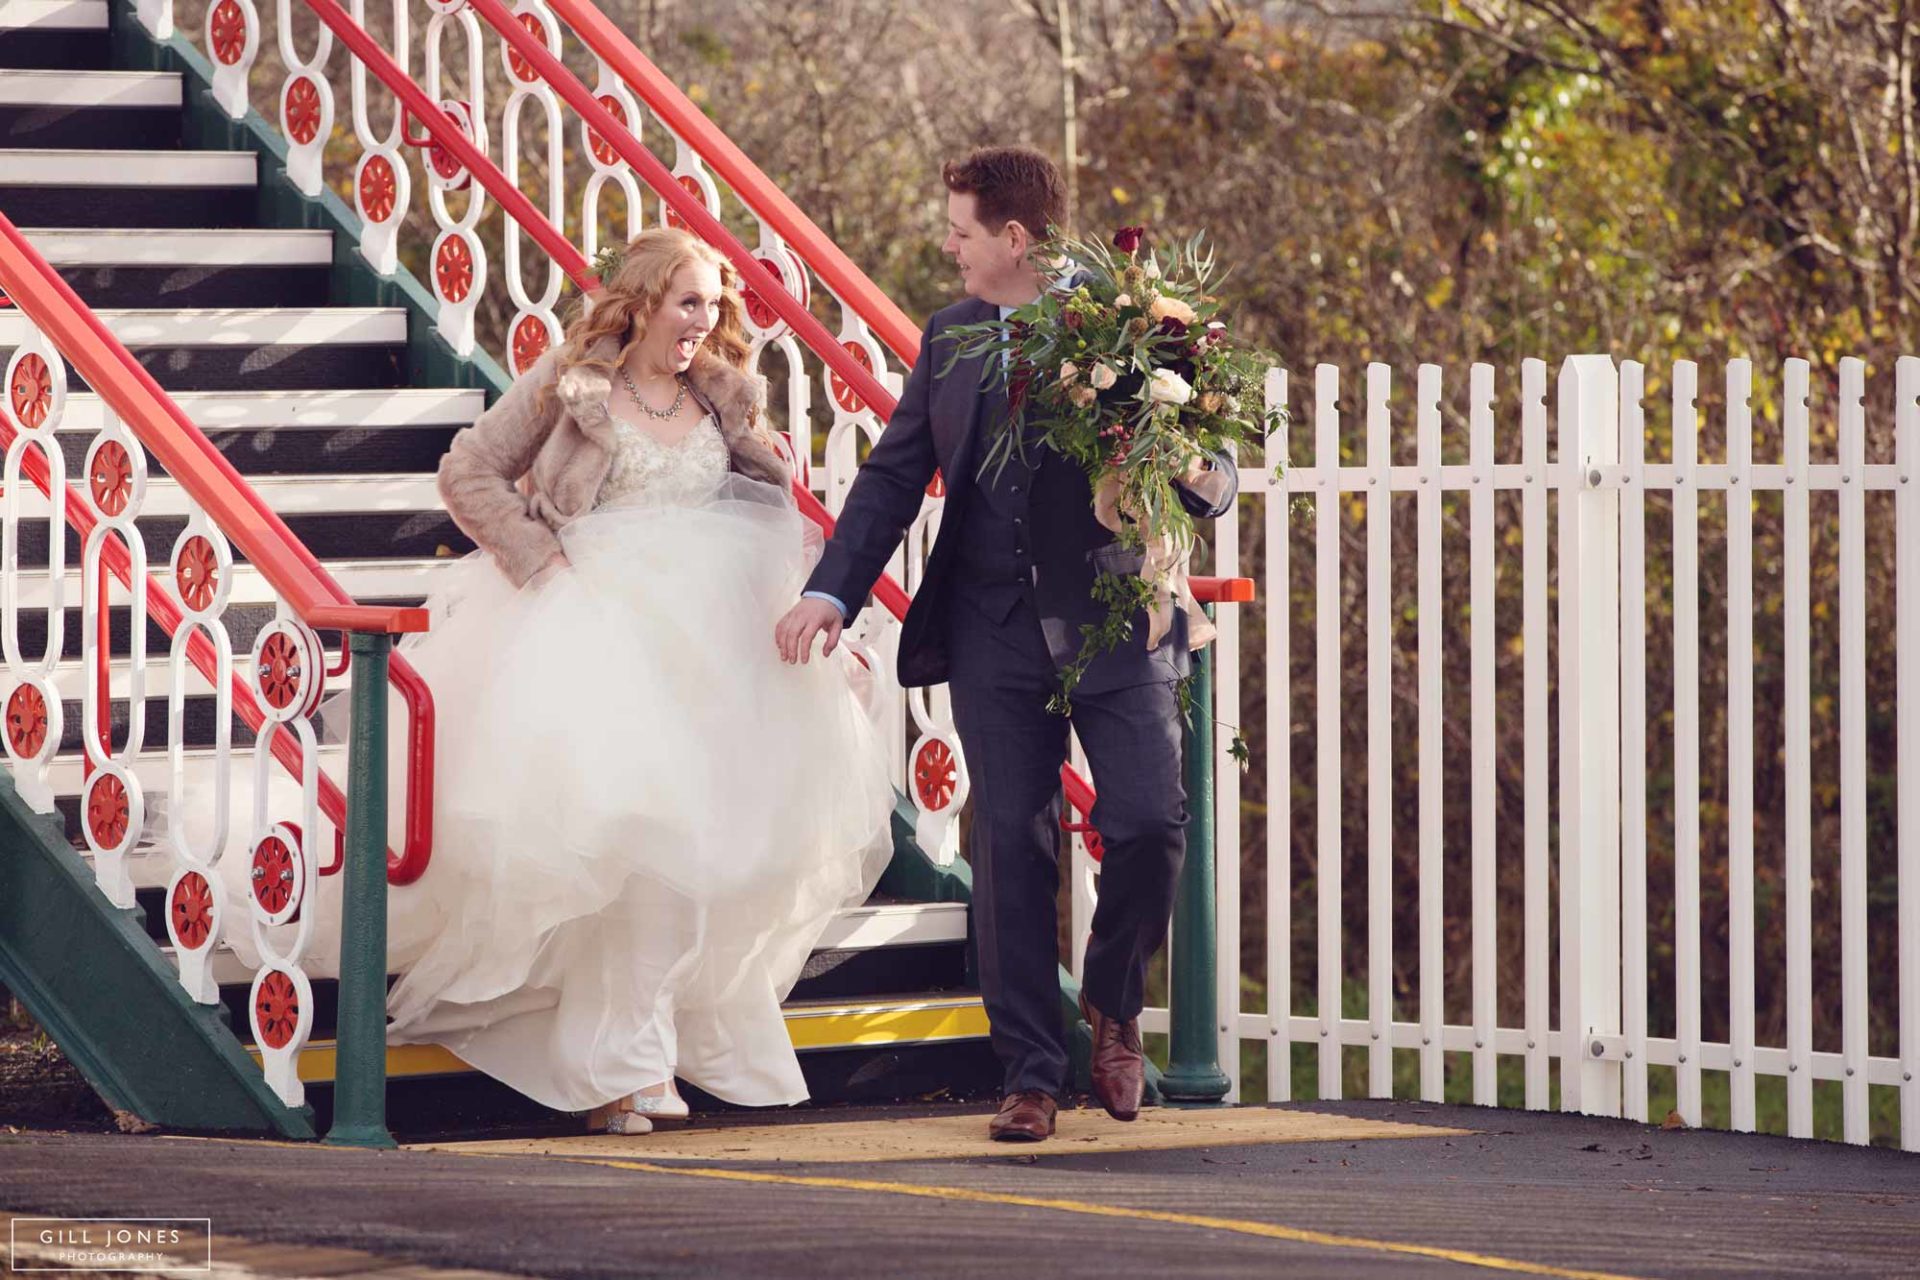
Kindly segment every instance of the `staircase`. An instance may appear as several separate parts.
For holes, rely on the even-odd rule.
[[[150,39],[106,0],[0,0],[0,208],[357,602],[417,604],[443,569],[473,548],[437,503],[433,472],[453,433],[472,421],[505,382],[486,358],[460,359],[432,331],[432,298],[413,281],[375,278],[343,234],[339,200],[300,198],[262,149],[211,149],[205,84],[189,70],[121,69]],[[964,869],[935,871],[912,843],[913,808],[903,801],[896,864],[874,901],[841,914],[813,956],[788,1006],[788,1025],[817,1101],[991,1090],[997,1072],[985,1043],[986,1017],[967,978]],[[438,1048],[389,1050],[390,1115],[396,1130],[491,1124],[526,1108],[477,1082],[464,1064]],[[64,706],[63,735],[49,778],[65,842],[85,862],[81,635],[70,624],[51,681]],[[102,1092],[134,1103],[109,1077],[139,1069],[85,1048],[94,1014],[71,993],[36,997],[19,953],[12,985]],[[132,763],[150,801],[169,790],[167,634],[149,624],[144,749]],[[316,1023],[298,1068],[323,1123],[333,1074],[333,957],[310,956]],[[45,521],[23,522],[19,547],[22,650],[42,652],[49,557]],[[190,511],[187,496],[156,464],[138,527],[153,565],[165,566]],[[190,787],[211,777],[217,724],[212,685],[189,667],[182,720]],[[139,908],[132,920],[171,961],[165,918],[169,858],[148,846],[128,858]],[[225,623],[239,655],[275,613],[274,592],[251,566],[236,562]],[[109,414],[71,370],[73,392],[58,436],[70,481],[83,484],[87,447]],[[247,1005],[253,973],[223,943],[212,962],[226,1024],[254,1056]],[[0,362],[24,340],[30,326],[17,308],[0,308]],[[127,670],[115,663],[112,742],[125,741]],[[42,857],[35,840],[0,827],[0,859]],[[132,617],[118,604],[107,619],[113,654],[127,655]],[[67,531],[68,602],[79,600],[79,539]],[[344,781],[344,749],[322,746],[322,770]],[[104,980],[91,990],[101,1010],[124,997]],[[236,716],[232,750],[238,759],[254,740]],[[7,917],[0,913],[0,977],[6,977]],[[200,1119],[185,1124],[218,1128],[243,1122]]]

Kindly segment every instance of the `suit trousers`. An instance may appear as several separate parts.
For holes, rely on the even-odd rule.
[[[952,710],[969,772],[973,809],[967,848],[973,879],[972,915],[980,980],[994,1048],[1004,1067],[1004,1092],[1037,1090],[1061,1097],[1068,1084],[1067,1036],[1059,988],[1057,927],[1061,799],[1059,772],[1068,755],[1069,720],[1047,709],[1059,681],[1036,612],[1024,599],[1003,619],[974,601],[962,586],[950,600]],[[1186,812],[1177,696],[1165,680],[1074,696],[1071,723],[1085,749],[1098,793],[1092,819],[1104,846],[1098,896],[1083,972],[1083,989],[1092,1006],[1114,1019],[1135,1018],[1143,1006],[1147,964],[1164,942],[1185,847]]]

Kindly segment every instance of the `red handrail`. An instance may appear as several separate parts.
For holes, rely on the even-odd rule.
[[[619,28],[588,0],[549,0],[549,6],[597,57],[640,97],[653,114],[696,152],[745,205],[801,257],[834,295],[851,307],[898,358],[911,368],[918,351],[919,329],[778,186],[773,183],[684,93],[620,32]]]
[[[305,623],[318,629],[403,633],[425,630],[428,617],[424,609],[357,605],[138,362],[30,244],[10,219],[0,212],[0,287],[72,365]],[[410,720],[409,800],[404,853],[389,853],[389,879],[398,884],[417,879],[430,859],[434,713],[430,692],[415,670],[395,655],[392,681],[408,703]],[[178,630],[182,615],[158,580],[149,574],[146,586],[151,616],[170,634]],[[320,806],[337,829],[344,830],[345,797],[324,773],[320,779]],[[109,540],[102,553],[108,569],[132,590],[130,557],[121,542]],[[299,774],[302,757],[295,738],[283,728],[276,731],[272,752],[292,773]],[[211,680],[218,677],[212,646],[203,633],[189,641],[189,658]],[[235,706],[256,731],[266,721],[245,685],[235,676]],[[67,519],[84,538],[96,523],[78,494],[70,489]],[[45,493],[51,489],[45,459],[30,453],[25,472]]]

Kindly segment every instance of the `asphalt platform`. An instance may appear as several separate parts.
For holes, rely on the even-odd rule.
[[[213,1239],[159,1262],[95,1275],[438,1277],[976,1277],[1380,1277],[1509,1274],[1569,1277],[1920,1276],[1920,1156],[1771,1137],[1660,1129],[1620,1121],[1409,1103],[1355,1103],[1146,1113],[1131,1126],[1086,1109],[1064,1113],[1055,1140],[1025,1148],[986,1143],[982,1108],[924,1107],[703,1116],[686,1128],[637,1138],[554,1135],[435,1141],[384,1152],[184,1136],[0,1128],[0,1218],[209,1219]],[[34,1241],[44,1225],[14,1221],[9,1265],[25,1273],[61,1259]]]

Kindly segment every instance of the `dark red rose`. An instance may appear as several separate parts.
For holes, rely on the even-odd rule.
[[[1064,318],[1065,327],[1071,331],[1077,331],[1081,329],[1084,323],[1084,317],[1081,313],[1074,311],[1066,311]]]
[[[1176,338],[1186,337],[1187,331],[1187,325],[1174,316],[1169,315],[1162,319],[1159,326],[1159,332],[1167,337]]]
[[[1118,229],[1113,238],[1114,246],[1124,252],[1131,254],[1138,250],[1145,238],[1146,230],[1145,226],[1129,226]]]

